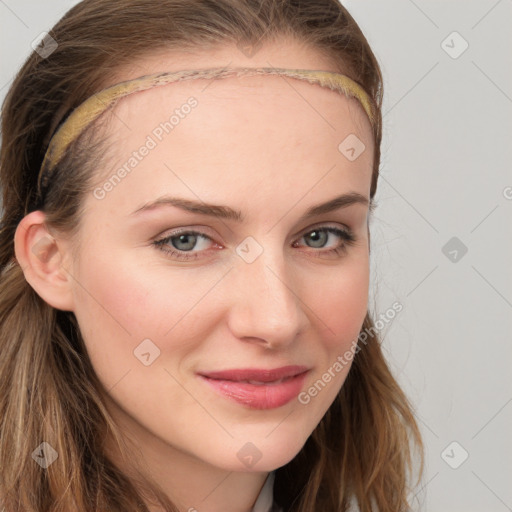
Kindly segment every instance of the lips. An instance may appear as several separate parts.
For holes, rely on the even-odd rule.
[[[202,373],[197,375],[218,393],[241,404],[257,409],[267,409],[279,407],[287,403],[297,396],[303,386],[306,374],[310,370],[305,366],[292,365],[274,369],[239,369]]]
[[[199,374],[211,379],[240,382],[243,381],[248,382],[253,381],[259,383],[269,383],[295,376],[308,370],[308,367],[295,365],[272,369],[238,369],[204,373]]]

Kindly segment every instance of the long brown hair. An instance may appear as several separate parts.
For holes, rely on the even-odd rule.
[[[89,155],[101,155],[102,142],[90,128],[70,148],[58,167],[43,205],[37,195],[37,176],[49,139],[65,116],[85,99],[105,86],[114,74],[137,58],[160,49],[207,48],[228,43],[259,44],[290,36],[329,57],[342,71],[360,84],[374,100],[378,110],[374,131],[375,144],[370,198],[376,194],[380,158],[382,81],[379,65],[358,25],[337,0],[114,0],[85,0],[70,10],[49,33],[59,45],[47,59],[33,52],[17,75],[3,104],[0,173],[4,208],[0,230],[0,502],[7,512],[149,511],[142,497],[156,499],[167,511],[177,510],[163,492],[140,474],[128,475],[120,471],[104,450],[103,439],[112,434],[122,448],[122,436],[102,401],[100,384],[89,360],[74,314],[52,308],[30,287],[14,255],[14,233],[23,216],[37,209],[44,211],[48,227],[70,235],[78,233],[83,196],[90,191],[96,162]],[[423,445],[411,407],[384,360],[375,323],[367,313],[361,331],[366,333],[364,346],[358,352],[341,391],[298,455],[275,473],[274,500],[287,512],[343,512],[354,499],[361,511],[397,512],[411,509],[408,500],[416,447],[423,468]],[[32,458],[32,453],[45,441],[57,451],[60,457],[44,471]]]

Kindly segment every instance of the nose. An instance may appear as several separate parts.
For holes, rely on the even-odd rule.
[[[272,254],[267,248],[254,262],[248,263],[242,260],[238,261],[229,278],[230,294],[230,307],[228,317],[228,321],[231,332],[239,339],[261,344],[274,349],[281,348],[292,343],[300,333],[306,329],[309,321],[305,311],[307,298],[301,297],[301,283],[299,277],[285,260],[281,251],[276,251]]]

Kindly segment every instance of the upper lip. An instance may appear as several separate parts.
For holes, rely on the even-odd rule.
[[[304,366],[293,365],[272,369],[257,369],[253,368],[239,369],[234,369],[210,372],[202,372],[198,374],[212,379],[235,381],[247,381],[270,382],[297,375],[303,373],[309,369],[308,367]]]

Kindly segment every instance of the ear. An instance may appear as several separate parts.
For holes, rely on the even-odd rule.
[[[73,297],[72,290],[73,278],[67,271],[67,266],[63,265],[69,258],[69,245],[63,240],[58,240],[51,235],[45,223],[46,215],[41,211],[34,211],[24,217],[17,227],[14,240],[15,255],[27,281],[41,298],[50,305],[57,309],[65,311],[73,311]]]

